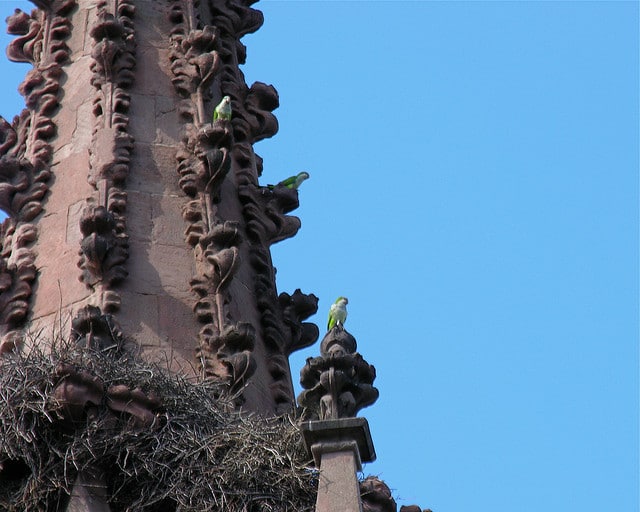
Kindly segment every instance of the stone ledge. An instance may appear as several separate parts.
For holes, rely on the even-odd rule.
[[[320,420],[304,422],[301,426],[304,440],[309,456],[313,456],[316,466],[320,465],[319,455],[326,452],[334,452],[342,446],[348,452],[351,448],[351,442],[356,442],[359,459],[363,462],[375,462],[376,456],[368,424],[366,418],[357,417],[331,420]]]

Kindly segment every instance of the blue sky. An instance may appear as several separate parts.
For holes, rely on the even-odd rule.
[[[246,80],[272,83],[280,92],[279,134],[255,146],[265,163],[262,183],[273,183],[302,169],[312,174],[300,191],[302,228],[297,236],[273,248],[280,292],[301,288],[320,297],[320,312],[314,319],[322,328],[329,305],[340,294],[350,298],[347,329],[357,338],[360,352],[378,371],[379,402],[360,413],[369,419],[378,460],[363,470],[388,482],[400,506],[415,503],[438,512],[563,512],[638,511],[638,170],[639,166],[638,127],[638,2],[475,2],[291,1],[265,0],[254,5],[266,14],[263,28],[243,40],[248,49]],[[0,112],[9,118],[23,105],[15,90],[27,67],[3,61]],[[306,358],[318,354],[317,345],[291,357],[294,378]],[[1,0],[2,18],[26,2]]]

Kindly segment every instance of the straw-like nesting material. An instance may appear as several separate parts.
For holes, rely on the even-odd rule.
[[[214,385],[209,383],[192,384],[178,377],[172,376],[118,348],[105,352],[66,346],[54,346],[48,354],[37,350],[0,358],[0,510],[63,510],[78,473],[97,475],[106,486],[111,511],[273,511],[313,511],[318,474],[309,465],[295,421],[286,417],[266,420],[236,413]],[[140,427],[130,415],[109,409],[106,393],[101,405],[88,407],[79,422],[64,421],[66,411],[54,393],[64,379],[59,370],[63,365],[97,378],[100,390],[123,384],[132,389],[138,387],[147,395],[157,397],[161,406],[154,411],[155,419],[149,427]]]

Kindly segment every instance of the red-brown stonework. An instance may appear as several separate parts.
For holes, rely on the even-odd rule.
[[[269,246],[296,234],[301,221],[286,214],[298,206],[297,190],[261,187],[258,182],[263,160],[253,152],[253,143],[277,133],[278,123],[272,112],[279,104],[274,87],[259,83],[248,86],[238,66],[246,60],[246,50],[239,38],[260,28],[263,16],[245,0],[51,0],[40,0],[31,14],[18,11],[9,20],[9,32],[17,36],[7,51],[11,59],[34,64],[21,87],[28,108],[11,124],[0,119],[0,207],[11,215],[2,228],[3,239],[0,264],[0,351],[17,350],[24,342],[46,345],[53,336],[67,336],[90,311],[97,325],[106,322],[140,347],[143,356],[190,376],[224,381],[247,409],[268,413],[287,411],[294,403],[288,354],[317,340],[318,329],[304,320],[317,310],[317,298],[299,292],[278,295]],[[213,109],[224,95],[231,97],[232,119],[212,122]],[[38,339],[24,334],[39,331]]]

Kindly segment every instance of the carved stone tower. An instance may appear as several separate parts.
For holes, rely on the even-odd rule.
[[[362,463],[376,459],[367,421],[355,415],[378,398],[375,369],[358,354],[356,341],[338,319],[321,341],[319,357],[309,358],[301,373],[300,422],[282,421],[295,405],[288,357],[293,351],[310,345],[320,336],[317,326],[303,321],[316,312],[318,298],[301,292],[277,293],[269,246],[297,234],[300,219],[286,215],[299,205],[296,186],[259,184],[263,160],[253,151],[253,143],[276,134],[278,97],[273,87],[258,82],[248,87],[240,70],[247,54],[240,38],[262,26],[262,13],[249,7],[257,0],[32,0],[36,7],[30,14],[19,10],[7,19],[9,33],[16,36],[6,51],[11,60],[33,65],[20,87],[27,107],[10,123],[0,117],[0,208],[9,215],[0,228],[0,506],[4,510],[64,510],[71,512],[210,510],[298,510],[304,512],[395,512],[396,504],[388,487],[376,478],[356,479]],[[230,101],[231,113],[214,116],[217,107]]]
[[[0,119],[0,206],[9,216],[2,226],[2,251],[0,261],[0,352],[11,352],[29,344],[45,344],[59,336],[100,348],[122,336],[138,345],[145,359],[164,362],[173,372],[220,380],[239,393],[244,408],[270,414],[289,410],[294,402],[288,358],[291,352],[315,342],[319,334],[316,325],[301,322],[317,310],[317,298],[299,292],[277,294],[269,246],[296,234],[301,221],[286,214],[298,206],[298,191],[283,186],[267,187],[258,184],[263,160],[253,152],[253,143],[275,134],[279,125],[271,112],[279,105],[275,88],[258,82],[248,87],[239,68],[247,56],[240,38],[262,26],[262,13],[249,7],[255,0],[32,0],[37,8],[31,13],[18,11],[8,19],[8,31],[16,37],[7,50],[10,60],[33,64],[20,88],[27,106],[12,123]],[[232,118],[213,121],[212,113],[224,95],[231,98]]]

